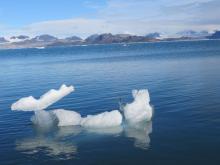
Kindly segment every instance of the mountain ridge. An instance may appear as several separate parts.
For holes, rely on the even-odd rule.
[[[176,34],[180,35],[176,37],[168,37],[162,38],[160,33],[157,32],[148,34],[143,36],[138,35],[126,34],[115,34],[109,33],[95,34],[91,35],[84,39],[81,38],[77,36],[72,36],[61,39],[54,36],[48,34],[44,34],[36,36],[32,38],[29,38],[31,37],[25,35],[13,36],[8,40],[4,37],[0,37],[0,49],[26,48],[48,47],[59,46],[71,46],[75,45],[96,44],[102,44],[121,43],[142,42],[149,42],[166,41],[185,40],[206,39],[220,39],[220,31],[216,30],[213,34],[211,34],[205,31],[198,32],[190,30],[188,31],[183,31]]]

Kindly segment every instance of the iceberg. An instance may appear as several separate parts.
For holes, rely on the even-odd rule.
[[[34,111],[35,115],[32,116],[31,121],[36,125],[43,127],[50,127],[51,125],[64,126],[74,126],[78,125],[87,128],[109,128],[116,127],[121,125],[123,120],[123,116],[119,110],[115,110],[103,112],[95,115],[88,115],[82,118],[80,113],[74,111],[62,109],[57,109],[49,111],[45,111],[46,108],[59,100],[74,91],[74,87],[72,86],[67,87],[64,83],[58,90],[52,89],[47,92],[38,99],[36,99],[32,96],[26,97],[20,99],[16,102],[12,104],[11,109],[21,111]],[[153,113],[153,109],[150,104],[150,98],[149,93],[147,89],[140,90],[133,90],[132,93],[133,98],[133,102],[124,105],[120,104],[120,110],[122,110],[125,120],[130,123],[137,123],[143,121],[150,121]]]
[[[133,90],[132,92],[133,100],[134,98],[133,102],[129,103],[126,104],[122,109],[124,113],[124,118],[125,116],[126,121],[134,123],[140,122],[144,120],[149,121],[151,120],[153,112],[153,109],[149,103],[150,103],[150,98],[149,93],[147,89],[143,89],[141,90]]]
[[[47,92],[38,99],[36,99],[32,96],[26,97],[20,99],[16,102],[12,104],[11,108],[12,110],[25,111],[34,111],[41,110],[45,109],[54,103],[58,101],[67,95],[74,91],[74,87],[72,86],[67,87],[64,83],[58,90],[52,89]]]
[[[82,119],[81,124],[83,127],[92,128],[102,128],[113,127],[121,125],[122,121],[122,117],[121,113],[117,110],[114,110],[109,112],[105,112],[95,115],[88,115],[87,117],[83,118]]]
[[[56,109],[58,110],[53,110],[52,112],[56,117],[58,121],[58,126],[65,126],[76,125],[80,125],[81,119],[81,115],[78,113],[74,111],[67,110],[61,109]]]

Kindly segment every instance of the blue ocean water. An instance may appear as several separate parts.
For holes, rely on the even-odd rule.
[[[40,49],[0,50],[0,164],[75,164],[79,165],[96,164],[198,164],[220,164],[220,158],[220,51],[220,40],[210,41],[191,41],[169,42],[121,44],[63,47]],[[75,86],[76,91],[48,108],[48,110],[60,108],[76,111],[83,115],[92,114],[119,109],[118,101],[127,102],[132,101],[131,90],[148,88],[150,94],[151,102],[154,109],[153,121],[132,126],[125,125],[111,130],[86,130],[79,127],[65,127],[45,129],[33,126],[30,119],[34,112],[17,112],[10,110],[11,104],[20,98],[31,95],[38,97],[50,89],[57,88],[63,83]]]

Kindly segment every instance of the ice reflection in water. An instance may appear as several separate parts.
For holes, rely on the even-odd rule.
[[[121,126],[115,126],[117,127],[103,128],[93,128],[95,129],[91,128],[86,128],[84,129],[88,132],[86,133],[92,133],[104,135],[116,135],[114,136],[119,135],[123,132],[123,127]]]
[[[60,139],[61,138],[72,137],[76,136],[82,132],[82,128],[79,126],[66,126],[64,127],[59,127],[55,136],[55,137]]]
[[[21,140],[16,142],[16,150],[26,154],[36,154],[42,152],[49,156],[58,157],[64,159],[70,159],[74,157],[74,156],[77,152],[77,147],[72,144],[69,144],[65,142],[55,141],[57,140],[48,139],[44,137],[37,137],[35,138],[29,138]]]
[[[54,126],[44,128],[40,126],[35,126],[33,127],[36,134],[34,137],[24,138],[25,139],[16,140],[16,150],[27,155],[42,154],[55,158],[62,159],[72,159],[76,156],[78,148],[77,145],[77,137],[81,143],[86,142],[86,144],[89,140],[93,140],[93,138],[88,138],[94,134],[98,135],[104,135],[122,138],[127,138],[132,139],[132,142],[134,142],[134,147],[141,149],[148,149],[150,144],[150,139],[149,135],[152,131],[152,122],[144,122],[136,124],[130,124],[126,123],[122,126],[115,127],[111,128],[93,129],[86,129],[79,126],[53,127]],[[80,138],[84,134],[87,138]]]
[[[62,140],[67,136],[74,136],[80,133],[81,130],[79,128],[67,127],[59,128],[59,129],[51,127],[46,127],[44,128],[40,126],[36,126],[35,125],[34,130],[37,134],[33,137],[26,138],[19,140],[16,141],[16,150],[29,155],[39,154],[42,153],[48,156],[50,156],[54,158],[63,159],[70,159],[74,158],[77,153],[77,146],[74,144],[68,141]],[[56,133],[52,134],[50,133],[54,131]],[[47,136],[49,135],[52,135],[51,136]]]
[[[134,124],[130,124],[128,123],[125,127],[124,132],[125,130],[125,135],[126,137],[134,139],[134,146],[138,148],[144,149],[148,149],[150,145],[150,138],[149,134],[153,133],[152,132],[152,123],[151,121],[149,122],[143,122]]]

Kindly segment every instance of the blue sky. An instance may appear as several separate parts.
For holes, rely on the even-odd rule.
[[[34,0],[6,0],[0,0],[0,36],[6,36],[24,34],[32,36],[42,34],[48,33],[59,37],[63,37],[73,35],[77,35],[82,37],[86,37],[91,34],[96,33],[103,33],[107,32],[116,33],[129,33],[141,35],[157,31],[162,32],[167,35],[172,35],[179,31],[188,30],[192,29],[197,31],[204,30],[212,31],[220,28],[220,0],[186,0],[182,1],[172,0]]]
[[[17,1],[11,0],[1,0],[0,3],[0,19],[1,23],[9,24],[13,26],[22,26],[24,25],[42,21],[53,20],[65,19],[77,17],[88,17],[96,12],[96,9],[89,6],[89,1],[77,0],[15,0]],[[99,4],[99,5],[103,5],[107,2],[105,1],[98,1],[94,0],[94,5]]]

